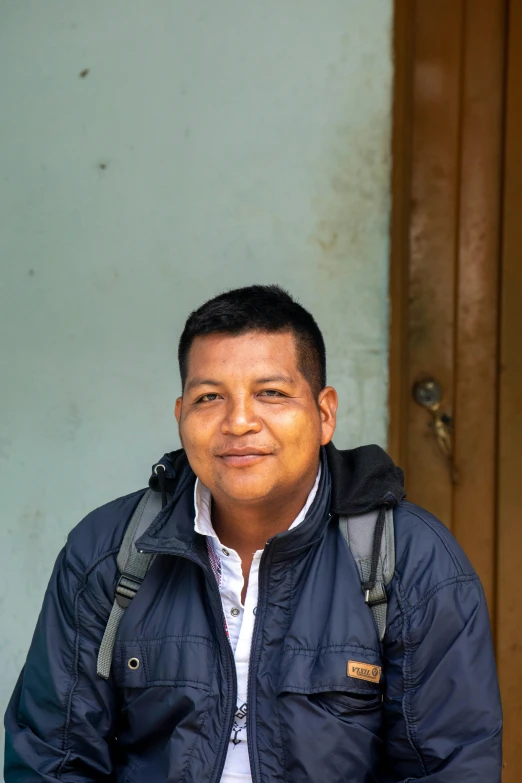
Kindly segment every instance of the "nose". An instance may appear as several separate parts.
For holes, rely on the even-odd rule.
[[[227,435],[241,436],[251,432],[259,432],[262,425],[255,411],[254,403],[250,395],[246,394],[240,394],[230,397],[227,403],[224,416],[221,427],[222,434]]]

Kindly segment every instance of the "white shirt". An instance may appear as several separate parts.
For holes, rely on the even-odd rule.
[[[255,551],[249,575],[245,604],[241,604],[241,595],[244,584],[241,559],[236,551],[222,545],[214,530],[211,520],[211,492],[197,479],[195,487],[194,499],[195,505],[195,531],[208,538],[210,558],[218,583],[230,641],[234,653],[237,681],[237,709],[222,776],[221,783],[252,783],[248,752],[246,724],[248,669],[258,596],[258,580],[259,566],[263,550]],[[321,472],[320,467],[315,482],[302,510],[288,529],[296,528],[304,519],[317,493]]]

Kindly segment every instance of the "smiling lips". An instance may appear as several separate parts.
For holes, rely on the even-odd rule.
[[[227,465],[237,467],[244,467],[256,464],[271,453],[264,450],[249,446],[238,448],[230,448],[218,455]]]

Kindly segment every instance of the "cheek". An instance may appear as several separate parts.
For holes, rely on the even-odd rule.
[[[203,456],[204,453],[208,451],[209,443],[211,439],[211,428],[208,422],[189,415],[181,419],[179,429],[183,447],[191,459],[197,459],[199,455]]]
[[[185,421],[180,424],[180,439],[190,465],[193,471],[204,484],[208,486],[211,482],[209,454],[209,440],[206,428],[201,426],[192,421]]]
[[[286,451],[292,450],[295,459],[295,452],[298,452],[299,461],[308,461],[310,453],[314,453],[320,444],[321,431],[319,415],[311,417],[309,411],[296,410],[286,412],[286,415],[279,418],[273,422],[273,431],[279,441]]]

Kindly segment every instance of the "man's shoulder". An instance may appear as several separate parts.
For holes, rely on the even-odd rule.
[[[68,535],[66,549],[68,562],[73,569],[79,573],[84,574],[88,573],[99,563],[113,555],[115,559],[120,548],[126,528],[136,508],[146,489],[142,489],[115,499],[97,508],[84,517]]]
[[[478,578],[469,560],[459,544],[448,528],[430,512],[407,501],[401,501],[394,511],[396,565],[395,572],[400,582],[404,602],[411,607],[428,598],[432,592],[447,584]]]

